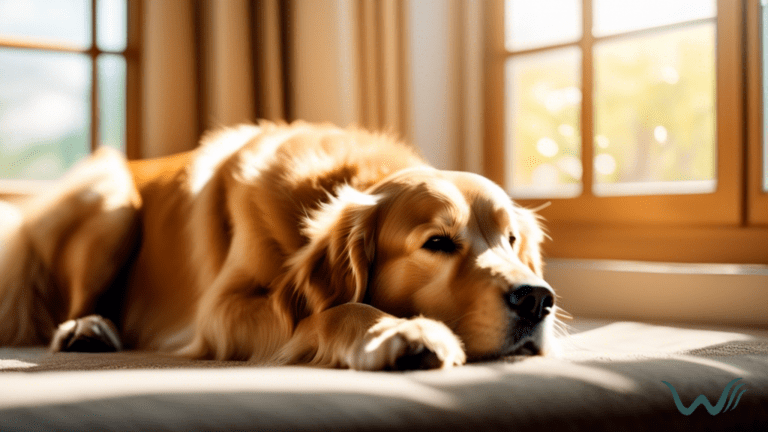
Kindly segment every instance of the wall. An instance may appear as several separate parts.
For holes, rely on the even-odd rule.
[[[768,327],[768,316],[765,312],[765,306],[768,302],[768,268],[764,266],[717,264],[677,264],[600,260],[548,259],[545,270],[545,278],[558,294],[558,305],[575,317],[593,317],[662,322],[677,322]]]

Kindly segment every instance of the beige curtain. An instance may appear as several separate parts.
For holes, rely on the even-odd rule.
[[[394,131],[418,148],[427,159],[440,168],[467,170],[482,173],[483,109],[483,3],[471,0],[361,0],[355,1],[360,85],[360,103],[359,124],[370,128]]]
[[[299,118],[311,121],[327,121],[342,126],[353,124],[376,130],[387,130],[408,138],[409,132],[409,93],[406,16],[408,0],[291,0],[288,21],[290,26],[289,55],[291,65],[289,69],[291,113]]]
[[[286,95],[285,28],[284,24],[289,2],[278,0],[189,0],[143,1],[141,25],[142,30],[141,93],[141,142],[137,157],[155,157],[188,150],[196,146],[201,134],[208,129],[266,118],[275,120],[287,118],[288,99]]]
[[[389,130],[420,147],[425,155],[443,156],[445,168],[479,170],[483,162],[478,148],[482,139],[481,82],[482,53],[480,4],[469,0],[421,3],[417,0],[146,0],[142,1],[141,124],[141,146],[135,157],[154,157],[195,148],[201,133],[208,129],[260,118],[333,122],[343,127],[353,123],[374,130]],[[440,67],[414,60],[414,53],[446,52]],[[447,87],[431,95],[417,79],[441,79]],[[438,9],[443,24],[430,22],[432,9]],[[428,41],[413,37],[428,32]],[[433,107],[436,114],[424,116]]]
[[[406,138],[409,136],[408,126],[410,114],[406,26],[406,0],[362,0],[355,3],[357,10],[357,36],[358,34],[361,91],[360,96],[360,124],[371,129],[381,129],[393,131]]]
[[[369,127],[395,130],[416,146],[428,160],[440,168],[466,170],[483,173],[483,108],[484,28],[483,3],[472,0],[363,0],[357,2],[361,69],[361,124]]]

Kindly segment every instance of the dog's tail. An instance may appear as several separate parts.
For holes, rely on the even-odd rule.
[[[55,325],[55,320],[49,309],[52,301],[51,296],[56,291],[51,289],[52,281],[42,257],[36,251],[26,226],[22,212],[17,206],[0,201],[0,345],[21,345],[45,343],[50,337]]]

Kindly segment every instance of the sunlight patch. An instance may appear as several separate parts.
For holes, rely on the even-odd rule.
[[[14,359],[0,359],[0,370],[8,369],[12,369],[29,368],[37,366],[37,364]]]

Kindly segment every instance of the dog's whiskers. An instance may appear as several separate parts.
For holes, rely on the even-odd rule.
[[[554,309],[553,307],[555,316],[559,319],[565,319],[572,320],[573,316],[562,308],[555,306]]]

